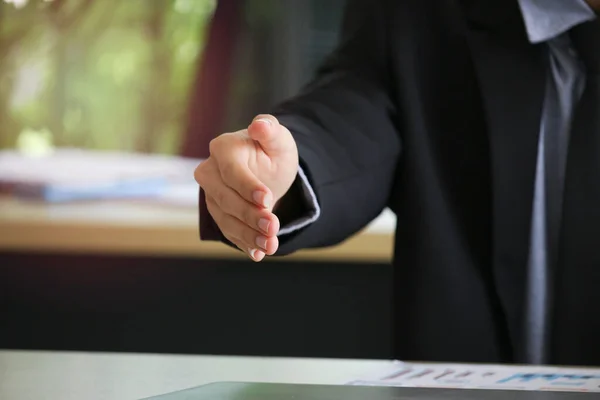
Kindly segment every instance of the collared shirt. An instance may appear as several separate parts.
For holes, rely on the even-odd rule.
[[[518,361],[535,364],[543,363],[545,355],[543,346],[545,333],[549,328],[549,322],[546,307],[548,299],[547,287],[548,271],[548,260],[546,212],[546,190],[547,172],[545,168],[546,159],[545,138],[550,137],[557,138],[560,142],[557,160],[551,160],[560,164],[558,170],[565,169],[569,133],[573,111],[582,93],[585,82],[585,72],[570,42],[568,31],[578,25],[596,18],[595,13],[584,0],[518,0],[529,40],[533,44],[543,44],[547,47],[548,71],[546,82],[546,90],[540,126],[537,162],[535,181],[530,244],[530,253],[528,265],[528,280],[525,316],[525,360]],[[284,235],[305,227],[319,218],[320,208],[314,192],[300,167],[299,176],[310,212],[299,220],[282,227],[279,234]],[[560,179],[559,175],[551,178]]]

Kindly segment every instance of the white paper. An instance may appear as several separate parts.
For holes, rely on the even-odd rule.
[[[163,178],[176,183],[193,181],[193,171],[202,160],[155,154],[146,154],[106,151],[93,151],[78,149],[65,148],[56,150],[49,154],[34,157],[26,156],[14,151],[0,151],[0,182],[15,182],[19,184],[38,185],[64,185],[69,187],[80,186],[86,187],[101,184],[152,178]]]
[[[507,366],[476,364],[438,364],[393,362],[388,367],[355,381],[349,382],[349,385],[372,386],[432,387],[447,388],[518,390],[557,391],[582,392],[600,392],[600,368],[580,368],[538,367],[524,366]]]

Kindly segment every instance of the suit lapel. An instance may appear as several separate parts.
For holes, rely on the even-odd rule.
[[[492,173],[493,247],[493,267],[497,291],[505,312],[515,355],[518,361],[522,353],[523,317],[534,183],[538,141],[545,88],[545,65],[543,48],[530,45],[527,39],[517,2],[498,2],[486,0],[466,1],[465,11],[469,27],[468,32],[469,40],[482,94],[488,127]]]

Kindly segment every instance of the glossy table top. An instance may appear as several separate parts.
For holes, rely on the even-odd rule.
[[[96,353],[60,352],[0,351],[0,400],[123,400],[144,398],[215,382],[230,381],[317,384],[344,384],[376,369],[385,367],[390,361],[374,361],[240,357]]]

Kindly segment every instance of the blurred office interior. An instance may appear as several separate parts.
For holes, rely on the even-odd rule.
[[[200,242],[198,236],[197,190],[192,170],[207,154],[207,143],[218,133],[244,128],[255,114],[266,112],[277,102],[297,92],[309,79],[322,60],[336,44],[345,0],[0,0],[0,348],[25,349],[362,358],[387,358],[391,356],[391,254],[394,219],[385,213],[370,227],[336,248],[305,251],[256,265],[222,244]]]

